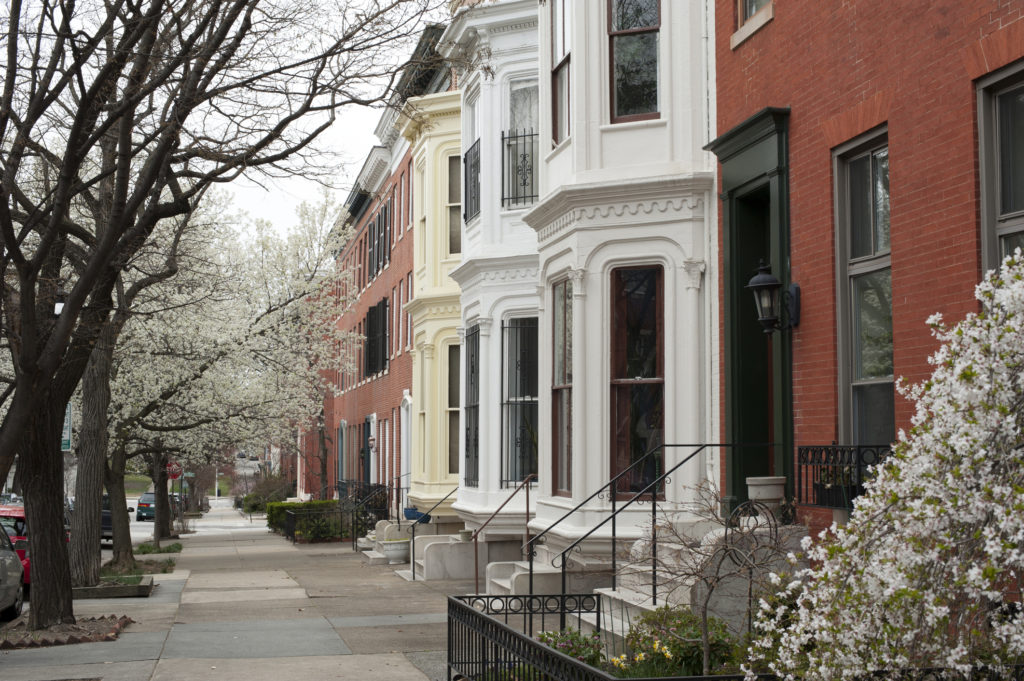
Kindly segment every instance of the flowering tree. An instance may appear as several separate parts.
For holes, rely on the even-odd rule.
[[[319,204],[300,206],[299,225],[282,239],[265,223],[257,223],[251,231],[223,239],[208,256],[220,277],[189,276],[162,285],[169,290],[133,315],[114,358],[110,420],[111,445],[107,479],[108,489],[123,486],[123,474],[130,458],[144,458],[156,485],[158,505],[166,499],[164,467],[170,456],[190,467],[215,463],[227,448],[262,449],[266,444],[287,445],[294,440],[294,431],[316,422],[326,393],[337,387],[333,377],[350,362],[344,351],[350,334],[339,331],[336,321],[349,301],[343,294],[348,273],[335,267],[334,258],[349,233],[339,228],[339,205],[326,195]],[[126,532],[121,542],[115,529],[115,562],[131,562],[131,547]],[[111,492],[122,504],[124,494]]]
[[[864,496],[858,498],[848,524],[805,544],[814,568],[799,572],[773,604],[762,602],[759,635],[752,648],[753,660],[788,678],[837,679],[908,667],[949,667],[965,671],[976,665],[1001,665],[1020,661],[1024,648],[1024,623],[1019,606],[1024,568],[1024,263],[1020,249],[975,289],[982,308],[948,329],[937,314],[928,321],[942,345],[930,360],[935,368],[930,380],[900,391],[918,405],[909,434],[901,432],[891,458],[877,468]]]
[[[229,181],[243,173],[312,174],[325,169],[317,139],[344,107],[387,101],[403,46],[416,37],[431,0],[333,0],[313,3],[284,0],[11,0],[5,13],[0,116],[0,270],[4,283],[0,311],[14,371],[0,383],[0,479],[5,479],[17,457],[30,523],[34,594],[29,623],[34,629],[74,620],[70,574],[65,557],[59,441],[63,410],[81,380],[92,351],[111,318],[120,273],[162,221],[189,214],[209,186]],[[53,310],[66,292],[59,317]]]

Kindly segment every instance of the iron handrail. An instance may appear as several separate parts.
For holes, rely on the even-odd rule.
[[[655,449],[674,447],[696,447],[697,449],[653,480],[620,507],[616,508],[614,490],[611,490],[612,512],[584,534],[570,544],[552,560],[552,565],[556,559],[560,560],[562,592],[566,589],[566,570],[567,564],[566,555],[608,522],[612,522],[612,583],[613,589],[617,588],[617,571],[616,566],[617,540],[615,528],[615,519],[617,515],[645,495],[650,494],[652,513],[652,534],[651,551],[652,573],[651,585],[652,593],[652,605],[657,606],[657,551],[656,518],[657,506],[656,497],[658,486],[677,470],[702,452],[710,448],[731,447],[755,447],[776,446],[776,443],[748,443],[738,444],[718,443],[706,444],[670,444],[658,445]],[[614,484],[612,480],[603,487],[608,487]]]
[[[526,488],[526,504],[525,508],[526,524],[526,538],[529,539],[528,533],[529,513],[529,484],[536,480],[536,474],[530,473],[519,484],[516,488],[505,500],[483,523],[472,535],[472,540],[474,544],[474,563],[475,593],[480,594],[479,583],[479,567],[478,536],[497,515],[511,500],[521,489]]]
[[[387,500],[390,490],[390,486],[382,485],[378,485],[376,489],[373,489],[373,483],[370,489],[365,496],[357,501],[348,509],[349,513],[352,536],[352,548],[353,552],[358,551],[358,544],[356,534],[356,513],[361,510],[366,511],[368,502],[384,494],[384,510],[387,511],[389,504]]]
[[[447,495],[437,502],[426,512],[418,519],[413,523],[411,531],[410,552],[411,581],[415,581],[416,570],[415,567],[415,552],[416,530],[417,525],[423,523],[423,518],[429,517],[432,512],[448,499],[452,495],[460,488],[454,487]]]
[[[397,523],[400,528],[402,523],[401,498],[401,493],[404,488],[400,487],[397,483],[400,480],[411,475],[411,471],[391,478],[391,483],[389,486],[389,494],[393,491],[397,493],[395,499],[395,508]]]
[[[614,483],[631,471],[634,468],[648,459],[649,457],[658,452],[662,445],[657,445],[616,475],[606,483],[605,483],[592,494],[568,511],[562,516],[542,531],[534,536],[522,547],[523,551],[534,553],[532,545],[545,535],[552,529],[603,492],[605,488]]]

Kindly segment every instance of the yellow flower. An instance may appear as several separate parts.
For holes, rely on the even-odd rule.
[[[644,660],[645,659],[645,655],[642,651],[636,655],[634,659],[636,662],[640,662]]]
[[[659,651],[660,641],[656,639],[653,644],[653,649],[656,653],[657,652]]]
[[[667,649],[669,648],[663,648],[663,654],[666,658],[667,659],[672,659],[672,653]]]

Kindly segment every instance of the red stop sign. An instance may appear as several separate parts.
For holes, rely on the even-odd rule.
[[[167,475],[169,479],[174,480],[178,479],[182,474],[183,470],[181,464],[177,462],[171,462],[166,465],[167,471]]]

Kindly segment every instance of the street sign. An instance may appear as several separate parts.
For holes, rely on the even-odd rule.
[[[186,478],[191,478],[195,477],[195,473],[190,471],[191,472],[186,472],[182,475]]]
[[[167,465],[167,475],[169,479],[174,480],[178,479],[182,474],[183,470],[181,464],[177,462],[169,462]]]
[[[62,433],[61,448],[62,451],[71,451],[72,447],[71,443],[72,437],[72,418],[71,405],[70,401],[66,406]]]

